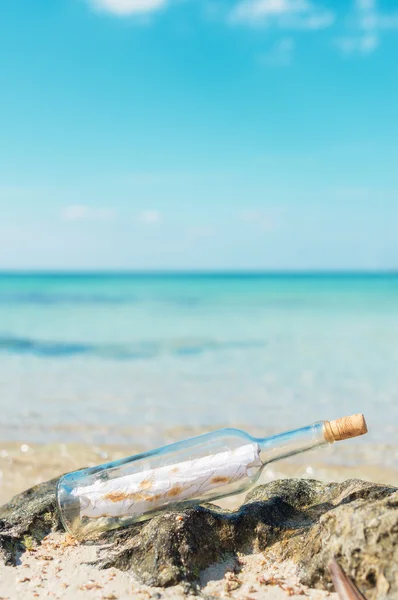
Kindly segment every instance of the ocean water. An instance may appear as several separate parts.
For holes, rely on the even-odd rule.
[[[398,276],[388,275],[4,275],[0,276],[0,436],[2,440],[50,442],[128,443],[133,439],[149,447],[189,433],[233,425],[266,434],[356,412],[365,412],[371,430],[366,442],[396,444],[398,429]]]

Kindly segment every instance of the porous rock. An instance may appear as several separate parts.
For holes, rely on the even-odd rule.
[[[27,548],[36,543],[40,543],[51,531],[61,530],[61,523],[56,508],[56,488],[57,478],[33,487],[16,496],[7,504],[0,508],[0,556],[6,564],[13,565],[17,563],[19,554],[24,552]]]
[[[334,556],[370,600],[398,599],[398,489],[358,480],[350,480],[343,483],[324,483],[312,480],[285,479],[254,488],[248,495],[244,504],[235,511],[227,511],[210,504],[162,513],[151,520],[105,534],[96,542],[100,544],[96,565],[101,568],[114,567],[123,570],[132,570],[144,584],[165,587],[181,583],[194,587],[202,570],[232,554],[262,551],[277,560],[289,559],[295,561],[302,582],[312,587],[333,589],[327,565]],[[37,543],[52,530],[60,528],[55,502],[55,480],[24,492],[0,510],[0,544],[4,560],[15,564],[15,556],[24,549],[24,539],[30,535]]]

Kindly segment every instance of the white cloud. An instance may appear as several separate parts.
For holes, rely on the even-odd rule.
[[[358,54],[363,55],[367,55],[373,52],[379,46],[379,37],[374,33],[368,33],[370,34],[351,36],[345,36],[335,40],[336,45],[344,55],[349,55]]]
[[[240,215],[242,221],[250,224],[264,232],[268,233],[274,231],[277,227],[280,216],[279,211],[275,210],[255,209],[245,209]]]
[[[379,43],[379,39],[377,35],[373,33],[372,33],[362,37],[361,42],[361,51],[364,53],[368,53],[372,52],[378,47]]]
[[[118,16],[122,17],[136,15],[145,15],[159,10],[167,6],[168,0],[89,0],[92,7],[96,10],[109,13]]]
[[[149,225],[153,224],[158,223],[162,220],[162,216],[160,212],[160,211],[151,209],[153,210],[147,210],[143,211],[139,214],[138,219],[141,222]]]
[[[63,208],[61,212],[61,216],[63,220],[70,221],[108,221],[113,219],[116,214],[114,210],[110,208],[96,208],[90,207],[86,205],[70,205]]]
[[[231,24],[262,28],[272,28],[287,31],[315,31],[329,28],[335,24],[338,16],[339,34],[334,40],[334,44],[344,56],[368,56],[378,48],[382,40],[382,33],[398,29],[398,10],[381,10],[379,0],[350,0],[342,12],[331,0],[209,0],[203,3],[205,13],[212,9],[216,18],[225,19]],[[120,17],[138,17],[144,23],[147,16],[174,5],[179,0],[84,0],[96,11]],[[291,64],[294,47],[294,40],[285,38],[276,42],[270,49],[259,56],[259,64],[270,67],[282,67]]]
[[[378,14],[376,17],[376,27],[382,30],[394,29],[398,29],[398,10],[393,13],[389,14]]]
[[[267,53],[261,55],[259,58],[260,63],[265,66],[270,67],[286,67],[291,64],[295,43],[292,38],[282,38],[275,43]]]
[[[241,0],[233,9],[230,15],[231,22],[247,24],[253,26],[275,26],[288,29],[303,29],[314,30],[326,28],[332,25],[335,19],[335,15],[331,10],[314,3],[309,0]]]
[[[88,207],[83,205],[73,205],[65,207],[61,212],[61,215],[64,220],[68,220],[72,221],[77,220],[82,220],[86,219],[89,211]]]
[[[205,239],[214,238],[217,232],[215,228],[211,226],[205,226],[201,227],[195,227],[187,228],[186,231],[187,237],[194,240],[199,239]]]
[[[384,13],[379,11],[377,0],[356,0],[354,6],[354,11],[349,20],[351,27],[351,32],[347,35],[335,40],[337,46],[344,55],[368,55],[375,51],[380,44],[380,40],[382,32],[389,29],[398,29],[398,12]]]
[[[392,12],[381,12],[378,8],[378,3],[374,0],[356,0],[356,9],[359,28],[373,31],[377,30],[398,29],[398,11],[396,10]]]

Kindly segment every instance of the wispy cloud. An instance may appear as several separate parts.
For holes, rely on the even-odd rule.
[[[376,50],[379,45],[379,36],[373,33],[368,34],[345,36],[335,40],[336,45],[343,54],[348,55],[358,54],[363,55],[367,55]]]
[[[289,66],[292,63],[293,53],[295,46],[293,38],[287,37],[279,40],[271,47],[269,51],[259,56],[259,62],[264,66],[277,68]]]
[[[274,26],[285,29],[296,29],[315,30],[327,28],[333,24],[335,20],[335,14],[330,10],[320,4],[319,2],[315,3],[308,0],[240,0],[234,7],[230,14],[230,21],[234,23],[239,23],[254,26],[269,27]]]
[[[149,225],[154,225],[152,224],[160,223],[162,219],[162,215],[160,211],[152,209],[150,210],[146,210],[141,212],[138,216],[138,220],[142,223]]]
[[[358,22],[360,29],[372,31],[377,30],[398,29],[398,10],[391,12],[382,12],[379,8],[379,4],[377,0],[356,0],[356,8],[358,15]]]
[[[335,33],[333,43],[343,56],[367,56],[374,52],[381,44],[383,32],[398,30],[398,9],[381,10],[379,0],[351,0],[343,6],[323,0],[211,0],[203,3],[203,15],[211,9],[216,18],[230,24],[261,29],[265,28],[283,31],[289,35],[300,31],[313,32],[333,27]],[[135,17],[145,23],[149,16],[171,7],[182,0],[84,0],[93,10],[122,18]],[[288,36],[276,42],[272,48],[260,55],[258,63],[271,67],[282,67],[291,64],[295,41]]]
[[[168,0],[89,0],[90,5],[96,10],[102,12],[106,12],[118,16],[123,17],[137,15],[144,15],[158,11],[163,8],[168,4]]]
[[[61,212],[61,218],[66,221],[108,221],[113,219],[116,215],[115,211],[110,208],[101,207],[95,208],[84,205],[70,205],[63,208]]]
[[[375,0],[355,0],[353,13],[348,19],[348,25],[349,33],[335,40],[336,45],[344,55],[368,55],[375,51],[380,44],[382,31],[398,29],[398,11],[386,13],[380,11],[378,2]]]
[[[186,229],[185,232],[188,238],[194,240],[207,239],[215,237],[217,232],[214,226],[205,226],[201,227],[199,226],[197,227],[191,227]]]
[[[240,213],[240,220],[246,223],[250,224],[263,232],[267,232],[268,233],[273,231],[277,228],[280,215],[279,211],[275,210],[255,209],[246,209]]]

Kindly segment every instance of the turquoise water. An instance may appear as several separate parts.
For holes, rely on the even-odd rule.
[[[172,437],[171,432],[234,426],[267,433],[359,411],[366,413],[371,426],[370,441],[396,442],[398,427],[398,276],[388,275],[255,275],[166,275],[0,275],[0,406],[2,413],[0,433],[2,439],[53,441],[127,442],[133,437],[145,438],[147,445]]]

